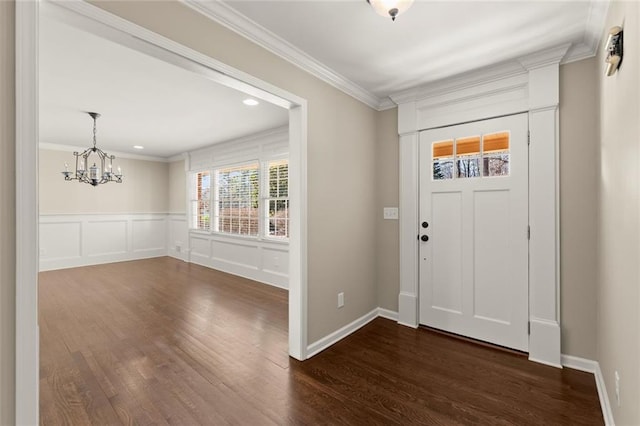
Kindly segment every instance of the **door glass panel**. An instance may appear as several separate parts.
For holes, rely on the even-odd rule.
[[[509,176],[509,165],[510,155],[509,150],[510,136],[509,132],[499,132],[501,133],[488,134],[483,136],[483,175],[488,177],[499,176]]]
[[[472,137],[461,138],[456,140],[456,176],[459,178],[474,177],[480,177],[480,136],[474,136]]]
[[[452,179],[454,171],[453,140],[434,142],[432,145],[433,171],[433,180]]]

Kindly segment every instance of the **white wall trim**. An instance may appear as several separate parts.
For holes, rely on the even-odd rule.
[[[378,310],[378,316],[384,318],[394,321],[398,321],[398,312],[393,311],[383,308],[379,307]]]
[[[215,2],[198,0],[181,0],[184,4],[203,15],[238,34],[323,81],[369,106],[379,111],[395,107],[394,103],[387,98],[380,98],[320,62],[269,30],[243,15],[229,5],[219,1]]]
[[[168,250],[171,222],[178,220],[178,215],[170,215],[166,213],[145,213],[119,214],[43,214],[39,216],[40,252],[39,271],[45,271],[150,258],[164,256],[178,257]],[[91,247],[97,240],[100,246],[104,246],[102,250]],[[184,231],[186,234],[186,216],[182,215],[181,222],[185,227]]]
[[[574,356],[562,354],[562,366],[585,372],[594,374],[595,381],[602,412],[605,423],[608,426],[614,426],[615,424],[613,415],[607,392],[605,383],[599,363],[596,361]]]
[[[307,349],[308,358],[312,357],[338,342],[361,328],[379,316],[379,308],[374,308],[374,309],[350,323],[309,345]]]

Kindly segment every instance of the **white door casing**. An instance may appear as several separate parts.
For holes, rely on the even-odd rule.
[[[529,223],[531,227],[529,246],[529,360],[561,368],[559,222],[559,173],[558,169],[559,123],[558,111],[559,101],[559,66],[570,46],[563,45],[514,60],[391,95],[392,99],[398,106],[399,162],[399,187],[400,271],[398,324],[414,327],[419,325],[419,241],[415,238],[419,231],[418,180],[418,135],[421,130],[463,123],[524,112],[528,113],[530,135],[529,156]]]
[[[419,137],[420,210],[421,238],[429,239],[419,241],[419,291],[420,323],[447,331],[523,351],[528,351],[528,179],[527,114],[510,116],[423,131]],[[450,146],[453,154],[458,146],[463,151],[465,140],[485,152],[490,148],[491,135],[502,134],[501,140],[508,140],[508,174],[504,176],[483,176],[482,155],[479,160],[480,177],[457,177],[455,172],[447,179],[434,179],[434,142]]]

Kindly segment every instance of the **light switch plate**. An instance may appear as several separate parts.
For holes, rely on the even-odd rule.
[[[383,210],[383,218],[385,219],[398,220],[399,216],[399,212],[397,207],[385,207]]]

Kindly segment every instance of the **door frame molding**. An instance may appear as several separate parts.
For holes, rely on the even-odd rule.
[[[419,221],[418,160],[419,132],[427,129],[524,112],[528,113],[530,138],[529,155],[529,223],[531,230],[529,245],[529,360],[561,368],[560,290],[559,285],[560,258],[559,209],[559,65],[571,45],[567,44],[439,82],[395,94],[390,97],[398,104],[398,117],[400,184],[400,263],[399,324],[414,327],[419,326],[419,254],[418,247]]]
[[[304,99],[199,52],[81,0],[69,0],[61,2],[29,0],[16,2],[16,58],[16,222],[16,373],[15,394],[16,424],[38,424],[39,410],[39,339],[37,297],[38,273],[38,113],[39,109],[38,86],[38,51],[39,17],[41,7],[70,23],[98,33],[104,37],[201,75],[211,80],[289,109],[289,173],[291,180],[289,188],[292,200],[296,200],[291,209],[291,224],[289,282],[289,355],[299,360],[307,359],[307,103]]]

